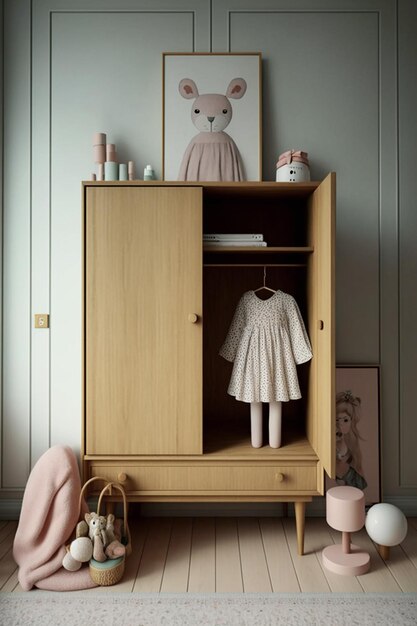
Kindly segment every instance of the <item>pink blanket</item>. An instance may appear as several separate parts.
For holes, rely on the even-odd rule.
[[[80,492],[81,488],[79,471],[75,454],[69,446],[54,446],[44,453],[34,467],[29,477],[24,494],[21,513],[13,547],[13,556],[19,567],[19,583],[26,592],[34,586],[44,589],[64,591],[90,588],[96,586],[89,575],[88,567],[84,566],[76,572],[70,572],[62,569],[62,561],[65,554],[65,544],[70,538],[78,521]]]

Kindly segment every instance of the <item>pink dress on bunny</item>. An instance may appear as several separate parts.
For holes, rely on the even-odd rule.
[[[224,130],[230,122],[233,114],[232,106],[230,99],[241,99],[245,93],[247,86],[246,81],[242,78],[234,78],[230,82],[225,95],[219,94],[200,94],[194,81],[189,78],[183,78],[179,84],[179,92],[183,98],[194,100],[191,112],[191,121],[200,132],[193,137],[185,151],[179,171],[178,180],[189,181],[240,181],[245,180],[242,160],[237,146],[234,141]]]
[[[233,139],[226,133],[222,131],[213,133],[207,132],[201,132],[192,139],[185,152],[182,161],[178,177],[178,180],[191,181],[240,181],[244,180],[242,160],[238,149]]]

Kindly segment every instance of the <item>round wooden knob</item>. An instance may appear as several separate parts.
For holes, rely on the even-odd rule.
[[[194,313],[190,313],[188,316],[188,321],[191,323],[196,323],[198,320],[198,315]]]
[[[122,472],[120,474],[119,472],[117,479],[118,477],[118,482],[122,483],[127,481],[127,477],[126,473]]]
[[[278,482],[283,482],[284,480],[284,474],[280,472],[279,472],[275,474],[275,478],[277,481]]]

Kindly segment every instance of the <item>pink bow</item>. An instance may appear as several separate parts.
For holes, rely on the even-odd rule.
[[[300,150],[288,150],[280,155],[278,161],[276,165],[277,169],[281,167],[286,164],[290,164],[293,161],[303,163],[309,165],[308,157],[308,153],[304,152]]]

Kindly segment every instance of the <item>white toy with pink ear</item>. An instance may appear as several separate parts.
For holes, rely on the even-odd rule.
[[[190,142],[184,154],[177,180],[200,181],[240,181],[245,179],[242,161],[238,148],[231,136],[224,132],[232,119],[233,111],[230,99],[239,99],[243,97],[247,88],[246,81],[242,78],[235,78],[230,82],[225,95],[217,94],[199,94],[196,84],[192,79],[184,78],[179,83],[180,94],[186,99],[193,99],[191,114],[192,123],[200,131]]]

